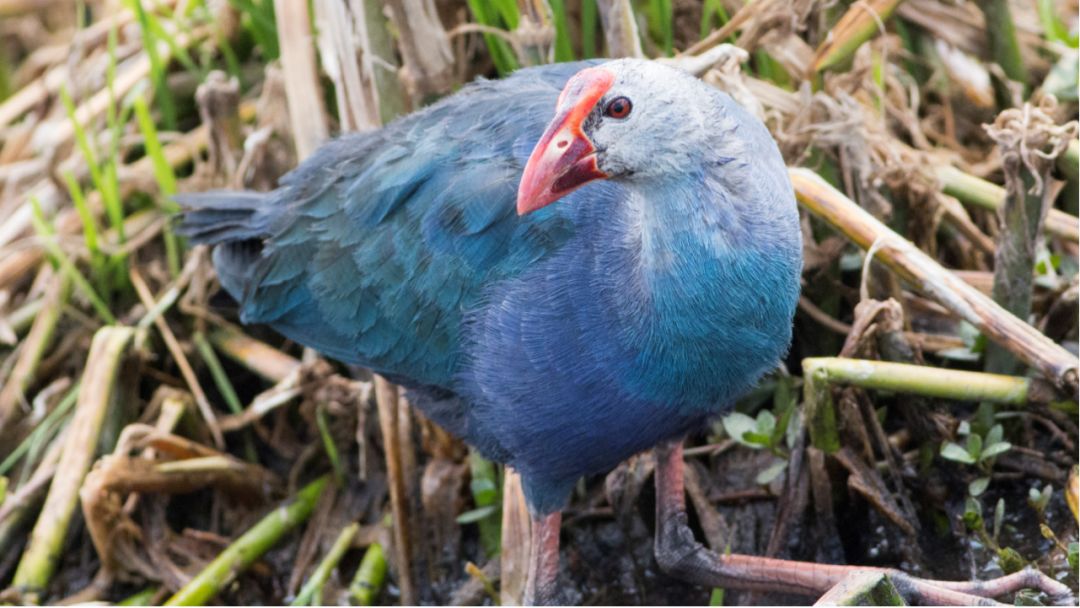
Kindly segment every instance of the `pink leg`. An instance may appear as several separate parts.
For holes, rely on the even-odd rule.
[[[559,605],[558,596],[557,577],[559,569],[559,536],[561,524],[561,512],[556,512],[548,515],[532,517],[530,552],[525,594],[523,602],[526,605]]]
[[[989,581],[963,582],[935,581],[913,577],[894,569],[819,564],[734,554],[721,556],[709,550],[695,540],[687,524],[684,494],[682,441],[658,446],[656,450],[657,519],[655,553],[659,566],[671,575],[706,586],[796,594],[832,598],[853,581],[869,574],[885,574],[901,594],[909,600],[922,604],[955,605],[996,605],[991,598],[1027,587],[1039,588],[1060,604],[1073,604],[1073,595],[1068,587],[1033,569]]]

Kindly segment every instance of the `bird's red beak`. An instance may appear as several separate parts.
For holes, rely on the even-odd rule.
[[[614,74],[602,68],[588,68],[577,73],[568,81],[559,98],[555,116],[534,149],[525,167],[518,191],[517,208],[518,215],[524,215],[552,203],[588,182],[608,176],[598,168],[594,145],[584,134],[581,126],[599,100],[613,84]]]

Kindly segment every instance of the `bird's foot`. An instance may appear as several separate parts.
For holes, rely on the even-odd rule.
[[[1075,605],[1075,598],[1070,588],[1031,567],[1016,573],[986,581],[961,582],[932,580],[912,576],[896,569],[820,564],[735,554],[721,555],[709,550],[696,540],[687,523],[683,490],[683,464],[681,443],[659,446],[656,451],[657,519],[655,554],[659,566],[670,575],[706,586],[816,596],[819,604],[828,605],[841,603],[859,590],[870,590],[882,583],[884,589],[896,591],[905,602],[926,605],[999,605],[994,598],[1029,588],[1041,590],[1057,605]]]

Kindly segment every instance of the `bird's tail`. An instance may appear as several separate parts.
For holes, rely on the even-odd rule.
[[[266,206],[270,203],[267,194],[247,191],[212,191],[200,193],[189,193],[177,195],[175,199],[182,211],[181,222],[178,228],[178,233],[190,239],[193,243],[211,245],[262,238],[266,236],[267,222]]]
[[[178,194],[175,199],[181,209],[181,217],[177,232],[195,244],[214,245],[213,259],[221,284],[237,301],[241,301],[255,264],[261,254],[264,238],[268,236],[272,202],[268,194],[243,191],[213,191],[201,193]]]

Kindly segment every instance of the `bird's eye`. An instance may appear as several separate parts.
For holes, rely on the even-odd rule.
[[[610,101],[606,106],[604,112],[606,116],[618,119],[626,118],[630,113],[632,109],[632,103],[627,97],[621,96]]]

